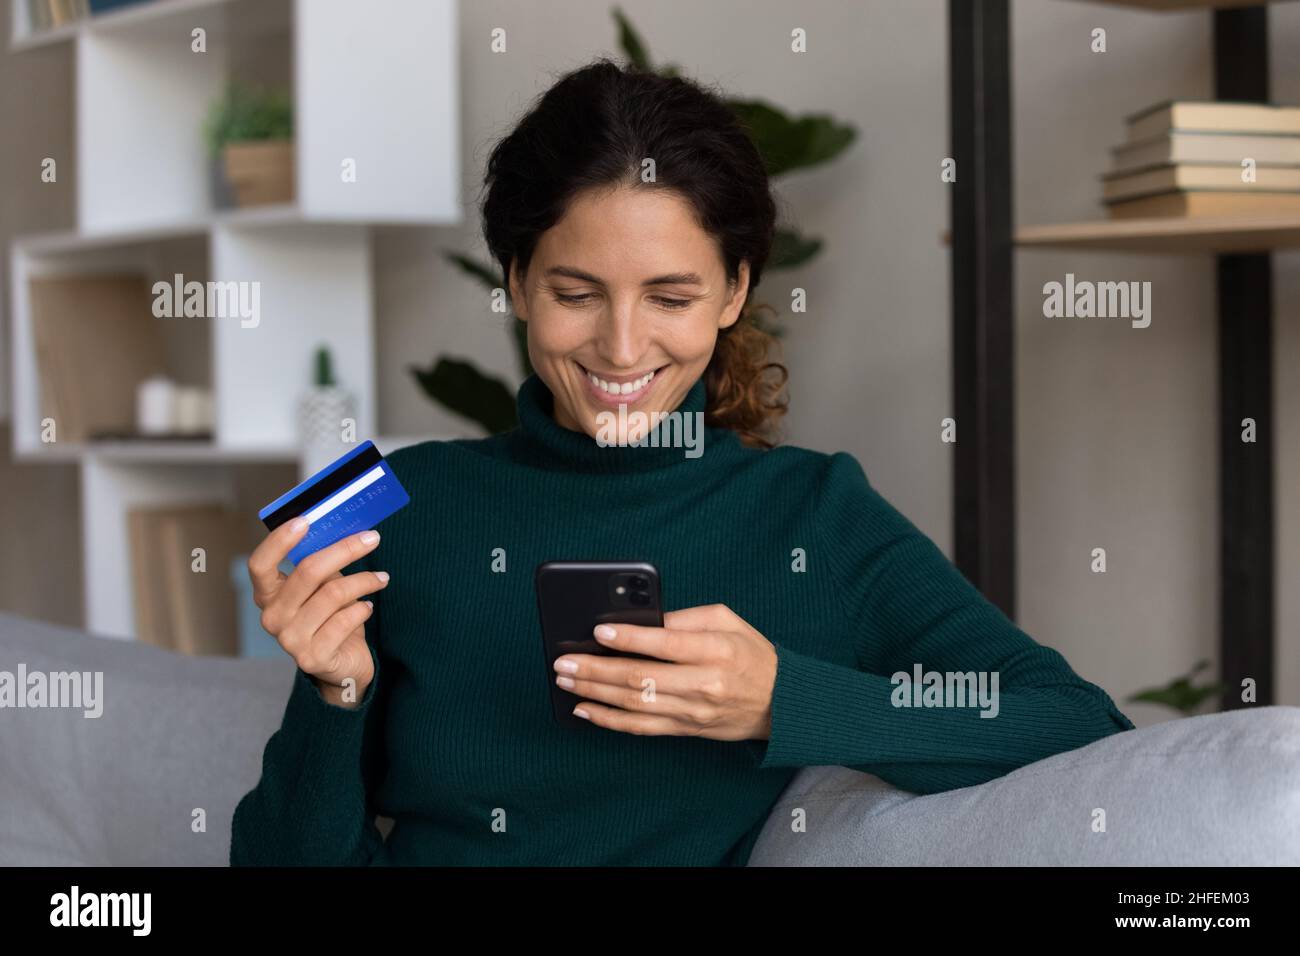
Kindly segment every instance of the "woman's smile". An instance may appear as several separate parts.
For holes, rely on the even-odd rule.
[[[595,402],[603,406],[616,407],[620,404],[631,406],[647,396],[653,389],[655,382],[659,380],[661,373],[669,366],[665,365],[644,372],[618,375],[608,374],[594,371],[575,361],[587,386],[587,392]]]

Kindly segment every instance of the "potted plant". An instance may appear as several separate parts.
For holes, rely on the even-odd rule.
[[[356,402],[352,393],[340,385],[335,377],[330,349],[321,344],[316,350],[314,381],[301,397],[299,405],[299,437],[301,446],[335,445],[343,440],[344,421],[356,419]]]
[[[241,207],[293,201],[294,195],[294,170],[292,104],[290,96],[283,91],[259,88],[231,82],[220,99],[213,104],[204,130],[215,168],[214,177],[218,206],[236,205]]]

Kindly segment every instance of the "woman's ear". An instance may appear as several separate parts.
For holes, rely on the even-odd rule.
[[[749,287],[749,264],[745,259],[739,263],[737,279],[731,283],[732,291],[720,317],[718,325],[719,329],[731,327],[738,320],[748,295]]]
[[[524,323],[528,321],[526,298],[524,294],[522,280],[517,271],[517,259],[511,260],[508,284],[512,307],[517,318]]]

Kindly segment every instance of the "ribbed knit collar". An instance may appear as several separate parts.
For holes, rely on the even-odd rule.
[[[706,387],[702,377],[693,385],[675,411],[692,417],[690,433],[703,452],[698,458],[687,457],[688,448],[669,446],[666,438],[679,433],[664,419],[654,426],[643,445],[602,445],[592,436],[563,427],[554,419],[554,395],[535,372],[527,378],[518,389],[516,398],[519,426],[510,433],[511,446],[516,460],[552,470],[592,473],[628,473],[652,471],[683,464],[696,464],[709,459],[709,453],[719,451],[718,445],[732,445],[730,430],[698,427],[706,405]]]

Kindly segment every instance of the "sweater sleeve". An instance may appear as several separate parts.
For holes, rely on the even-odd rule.
[[[831,663],[774,641],[778,657],[769,740],[747,742],[760,767],[840,765],[875,774],[895,786],[919,794],[981,784],[1024,765],[1134,727],[1103,690],[1076,675],[1059,652],[1037,643],[987,600],[925,535],[875,491],[855,458],[840,452],[829,457],[815,512],[817,549],[808,562],[823,561],[843,606],[835,618],[845,622],[857,667]],[[901,672],[911,680],[918,664],[922,672],[985,674],[997,706],[901,706],[904,699],[914,702],[915,687],[892,678]]]
[[[384,769],[383,728],[388,677],[380,665],[379,640],[383,590],[367,596],[375,606],[365,625],[365,637],[375,665],[375,674],[357,706],[351,710],[325,700],[311,676],[296,667],[281,725],[264,747],[261,780],[240,801],[233,815],[230,860],[231,866],[388,865],[386,846],[374,820],[377,812],[374,797]],[[344,575],[369,569],[373,552],[342,570]]]

